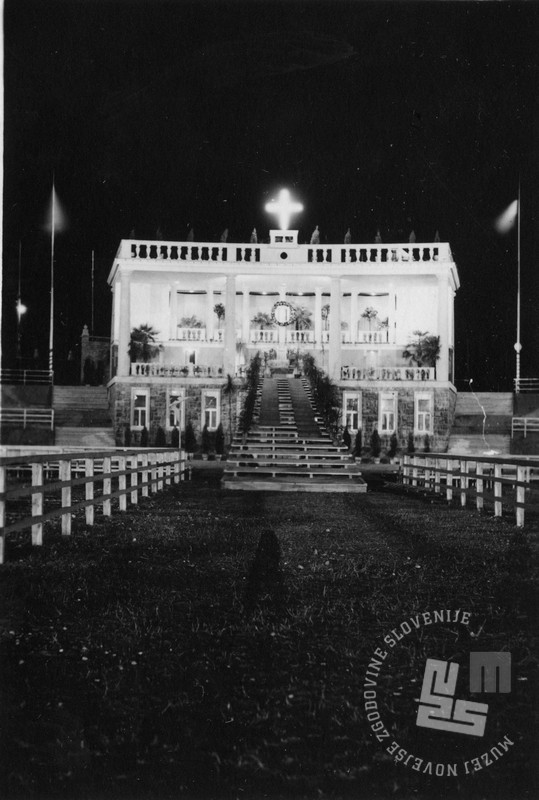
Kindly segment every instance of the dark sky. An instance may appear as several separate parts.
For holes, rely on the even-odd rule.
[[[22,355],[31,355],[35,346],[46,359],[49,291],[49,238],[42,228],[53,176],[71,225],[56,241],[56,347],[59,360],[73,347],[91,311],[91,252],[95,250],[95,335],[109,334],[110,293],[105,281],[120,239],[134,230],[139,237],[184,238],[192,225],[197,239],[217,240],[226,226],[231,241],[247,241],[254,225],[263,237],[272,224],[261,208],[276,187],[288,186],[306,207],[297,221],[304,242],[318,223],[323,241],[339,243],[350,226],[354,242],[372,242],[379,227],[384,241],[403,241],[413,228],[419,241],[432,241],[436,230],[451,244],[462,282],[457,301],[457,376],[460,388],[471,377],[476,389],[511,389],[516,322],[517,232],[502,237],[493,230],[492,221],[516,196],[520,172],[522,197],[522,374],[539,377],[538,99],[539,3],[363,2],[251,3],[109,0],[5,0],[5,121],[3,351],[6,366],[14,351],[18,248],[22,241],[22,295],[30,310],[23,319]]]

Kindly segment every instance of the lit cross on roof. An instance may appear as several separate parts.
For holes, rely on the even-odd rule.
[[[304,209],[302,204],[291,200],[290,193],[288,189],[282,189],[279,193],[277,202],[274,200],[266,204],[265,209],[267,212],[276,214],[278,219],[280,230],[288,230],[290,219],[292,214],[300,212]]]

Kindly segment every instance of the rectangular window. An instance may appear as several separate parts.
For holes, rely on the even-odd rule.
[[[362,427],[362,403],[361,392],[343,392],[343,408],[342,421],[343,427],[348,427],[349,430],[356,431]]]
[[[177,426],[181,430],[183,430],[185,426],[185,390],[181,389],[172,389],[168,391],[167,398],[167,426],[170,430]]]
[[[207,391],[203,393],[202,402],[202,427],[207,426],[209,430],[214,430],[218,427],[220,420],[220,393],[217,389],[216,391]]]
[[[392,433],[396,430],[397,408],[397,392],[381,392],[379,396],[379,431],[382,433]]]
[[[132,417],[131,428],[140,429],[144,427],[148,427],[149,419],[149,389],[132,389]]]
[[[415,432],[419,434],[431,434],[433,430],[433,395],[430,393],[415,393]]]

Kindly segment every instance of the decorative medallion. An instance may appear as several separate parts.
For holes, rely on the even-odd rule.
[[[284,327],[288,326],[294,323],[296,318],[296,312],[293,305],[285,301],[277,301],[272,308],[271,316],[272,320],[276,325]]]

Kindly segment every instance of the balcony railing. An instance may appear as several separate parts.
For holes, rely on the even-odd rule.
[[[279,339],[278,338],[278,329],[250,329],[250,342],[254,344],[277,344]]]
[[[225,329],[215,329],[209,338],[207,328],[182,328],[178,327],[176,341],[195,343],[210,342],[223,344],[225,340]],[[350,332],[345,330],[341,331],[341,343],[350,345],[361,344],[384,344],[389,342],[389,333],[387,329],[373,331],[359,331],[353,341]],[[265,329],[249,329],[249,343],[254,344],[279,344],[279,330],[275,327]],[[284,344],[316,344],[315,333],[314,329],[296,330],[290,330],[286,329],[284,335]],[[320,341],[325,344],[329,343],[330,337],[330,331],[321,331]],[[236,330],[236,338],[239,342],[242,337],[242,331]]]
[[[215,366],[190,365],[183,365],[161,364],[157,362],[133,362],[131,365],[130,375],[134,377],[150,377],[173,378],[201,377],[222,378],[224,373],[223,368]]]
[[[431,381],[435,380],[435,369],[431,367],[386,367],[354,368],[347,366],[341,366],[341,380],[382,381]]]

